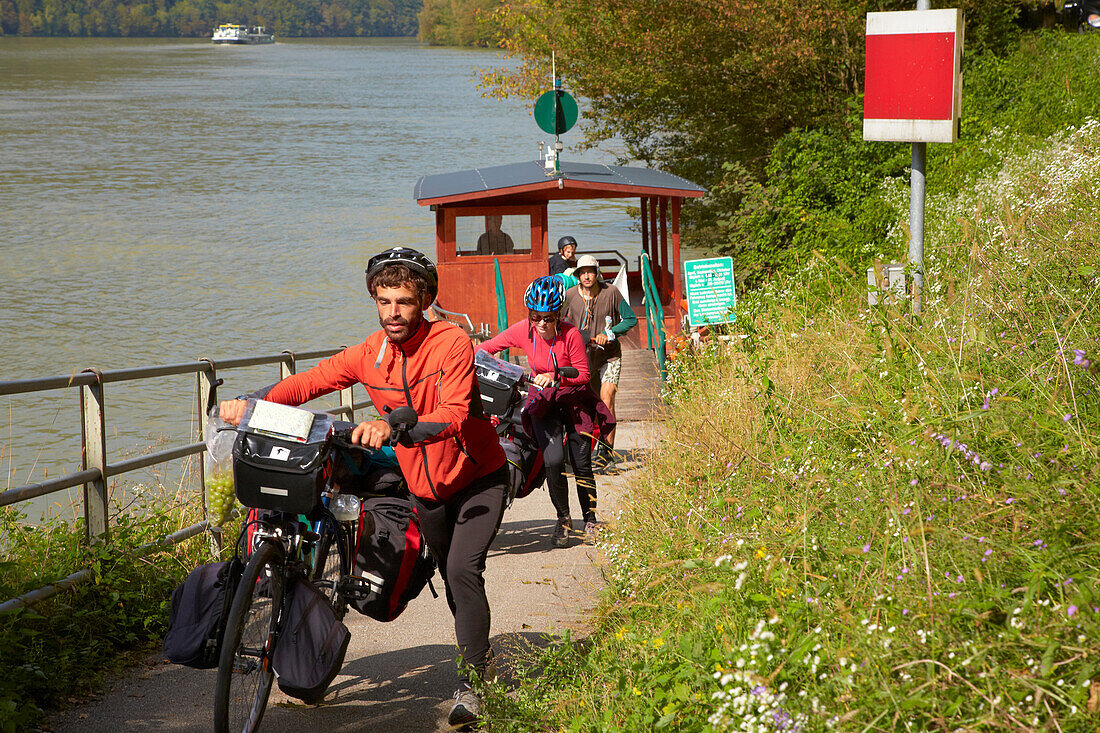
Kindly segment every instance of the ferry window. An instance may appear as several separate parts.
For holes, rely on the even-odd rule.
[[[498,215],[460,215],[455,218],[456,251],[460,255],[486,255],[531,254],[531,224],[530,215]]]

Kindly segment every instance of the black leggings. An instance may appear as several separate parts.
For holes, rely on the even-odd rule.
[[[565,450],[568,449],[575,480],[580,508],[584,522],[595,521],[596,487],[591,464],[591,437],[574,431],[571,425],[565,427],[559,417],[547,414],[533,421],[534,438],[542,451],[546,469],[548,490],[559,520],[570,517],[568,494],[568,480],[564,472]]]
[[[505,466],[498,471],[474,481],[465,489],[445,502],[436,502],[414,497],[421,530],[435,558],[444,582],[446,597],[454,619],[456,639],[463,659],[477,674],[482,673],[490,657],[489,635],[490,625],[490,612],[483,575],[487,553],[501,523],[507,491],[508,473]],[[460,679],[470,682],[466,669],[460,671]]]

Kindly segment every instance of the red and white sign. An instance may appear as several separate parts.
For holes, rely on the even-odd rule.
[[[963,13],[957,9],[867,13],[863,140],[917,142],[956,142],[961,103],[961,68],[963,37]]]

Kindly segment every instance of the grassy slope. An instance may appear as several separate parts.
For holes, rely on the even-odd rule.
[[[1006,153],[1004,169],[956,200],[929,200],[927,231],[928,288],[923,318],[909,319],[896,307],[867,309],[862,275],[817,259],[801,277],[743,302],[732,340],[678,355],[671,368],[667,422],[673,434],[650,459],[629,506],[605,538],[612,582],[595,635],[583,646],[565,644],[532,661],[530,683],[509,693],[490,691],[494,730],[791,730],[990,730],[1095,730],[1100,699],[1100,593],[1098,407],[1100,243],[1100,126],[1091,123],[1026,155]],[[904,193],[895,191],[900,220],[908,206]]]

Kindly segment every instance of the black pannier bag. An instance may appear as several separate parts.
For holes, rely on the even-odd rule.
[[[382,496],[365,499],[362,503],[362,514],[352,574],[359,579],[349,601],[351,606],[361,613],[380,621],[391,621],[397,618],[411,600],[418,596],[435,572],[435,562],[423,538],[409,499]],[[369,525],[372,518],[375,530],[372,535],[363,533],[363,528]],[[365,516],[369,511],[370,519]]]
[[[194,668],[207,669],[217,667],[228,613],[244,567],[238,557],[228,561],[206,564],[194,569],[172,593],[168,629],[163,642],[163,653],[169,661]]]
[[[341,669],[350,639],[350,631],[336,616],[325,596],[312,583],[295,580],[287,588],[288,597],[284,605],[286,617],[272,659],[272,665],[276,673],[280,690],[308,704],[316,704],[322,700],[329,686]]]
[[[301,443],[257,433],[240,432],[233,447],[233,467],[235,494],[242,504],[248,507],[281,511],[294,514],[309,514],[318,503],[325,480],[324,471],[324,443]]]

